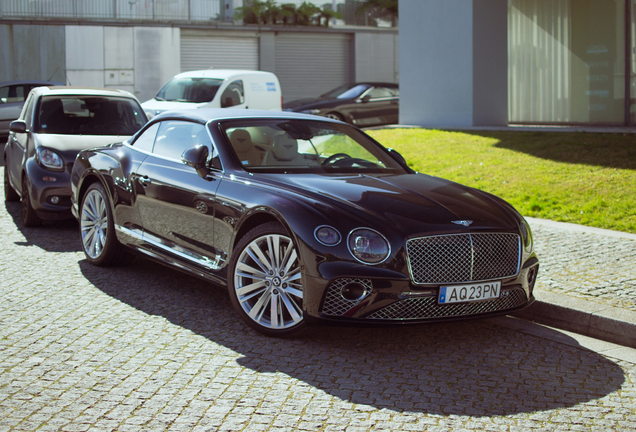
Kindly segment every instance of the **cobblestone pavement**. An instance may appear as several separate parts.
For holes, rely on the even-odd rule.
[[[541,262],[537,286],[545,290],[593,301],[636,312],[636,239],[618,238],[594,233],[563,230],[553,226],[530,222],[535,240],[535,246]]]
[[[232,309],[225,291],[140,258],[125,267],[106,269],[89,266],[81,252],[75,222],[48,224],[35,230],[21,227],[18,203],[0,206],[0,431],[293,431],[412,431],[636,430],[636,365],[569,344],[527,334],[487,321],[389,328],[317,328],[299,340],[279,340],[259,336],[242,324]]]

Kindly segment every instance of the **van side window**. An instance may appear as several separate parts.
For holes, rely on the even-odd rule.
[[[228,85],[228,86],[224,91],[221,98],[221,108],[225,108],[234,106],[239,105],[244,103],[244,89],[242,80],[236,80]]]

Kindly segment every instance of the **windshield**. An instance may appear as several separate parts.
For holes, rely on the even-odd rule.
[[[322,95],[321,97],[329,98],[348,99],[356,98],[369,88],[369,85],[361,84],[356,85],[347,85],[339,87],[328,92]]]
[[[233,150],[244,169],[249,172],[323,172],[346,173],[404,173],[405,169],[389,155],[386,149],[380,146],[364,133],[351,126],[325,122],[306,120],[272,119],[252,120],[236,120],[223,122],[221,126]]]
[[[186,77],[181,78],[175,78],[168,82],[158,93],[156,97],[157,99],[169,101],[188,102],[198,103],[209,102],[213,100],[219,88],[224,81],[221,79],[206,78]]]
[[[50,96],[43,97],[40,103],[34,128],[36,133],[64,134],[75,135],[133,135],[146,123],[147,119],[141,107],[136,100],[127,98],[96,96]]]

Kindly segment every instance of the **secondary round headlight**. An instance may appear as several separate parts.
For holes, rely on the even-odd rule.
[[[40,162],[44,167],[54,169],[63,169],[63,160],[61,156],[55,152],[51,150],[44,148],[40,147],[37,151],[38,158]]]
[[[341,237],[339,232],[335,228],[328,226],[319,226],[314,232],[315,238],[322,244],[328,246],[334,246],[340,243]]]
[[[377,232],[367,228],[354,229],[349,235],[348,240],[348,247],[352,255],[358,260],[364,263],[371,264],[377,264],[382,262],[390,255],[390,246],[388,242],[382,235]]]

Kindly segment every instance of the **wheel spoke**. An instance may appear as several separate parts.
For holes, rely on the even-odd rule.
[[[256,242],[252,242],[248,247],[247,253],[256,263],[262,269],[265,274],[274,270],[271,265],[270,262]]]
[[[302,318],[302,313],[301,309],[292,298],[288,297],[286,292],[282,292],[280,297],[284,306],[294,322],[299,322]]]

